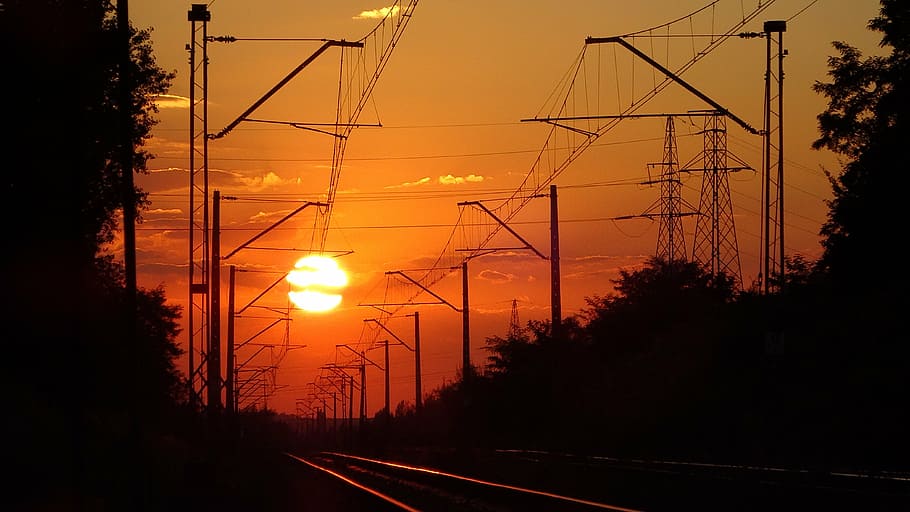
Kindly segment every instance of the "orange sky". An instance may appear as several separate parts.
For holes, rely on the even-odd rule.
[[[286,334],[291,345],[306,346],[286,352],[280,362],[269,407],[290,413],[324,364],[342,360],[334,345],[377,338],[367,320],[379,312],[361,304],[382,302],[409,291],[390,287],[387,271],[426,268],[441,254],[458,220],[458,202],[505,198],[518,187],[546,140],[547,126],[520,121],[537,115],[583,48],[585,37],[625,34],[669,22],[706,5],[706,1],[625,2],[604,0],[463,2],[425,0],[419,3],[359,121],[383,126],[356,128],[348,141],[325,249],[352,252],[338,259],[352,279],[340,308],[328,314],[294,312]],[[658,223],[644,219],[616,221],[611,217],[640,214],[659,198],[659,188],[636,184],[648,179],[648,165],[662,158],[664,119],[625,120],[594,143],[552,182],[559,187],[563,313],[566,317],[582,309],[585,297],[608,293],[618,268],[636,266],[656,250]],[[831,192],[821,168],[838,168],[835,156],[808,148],[816,136],[816,119],[826,103],[811,91],[812,82],[824,79],[831,41],[844,40],[868,52],[877,52],[877,36],[864,28],[879,6],[871,0],[777,0],[744,29],[760,32],[763,20],[788,20],[784,71],[787,252],[818,256],[818,233]],[[156,157],[138,183],[150,193],[151,207],[137,233],[140,286],[165,286],[170,302],[187,306],[188,157],[189,77],[185,45],[190,41],[189,2],[139,0],[131,3],[132,22],[141,29],[150,26],[159,66],[178,72],[168,101],[164,101],[149,149]],[[223,253],[254,236],[305,201],[319,201],[329,182],[332,137],[279,125],[244,123],[223,138],[209,143],[210,188],[239,198],[222,204]],[[525,251],[490,255],[470,262],[472,362],[483,364],[485,337],[506,334],[513,299],[518,302],[520,321],[549,319],[549,262]],[[378,22],[357,14],[384,6],[377,3],[272,1],[266,5],[237,0],[211,1],[209,34],[253,38],[320,38],[358,40]],[[209,44],[209,128],[212,133],[224,127],[316,49],[318,42],[241,41]],[[765,40],[731,38],[685,74],[684,79],[753,126],[761,127],[765,61]],[[328,51],[260,108],[255,118],[301,122],[333,121],[339,52]],[[403,308],[401,314],[420,311],[425,392],[453,379],[461,360],[461,315],[442,304]],[[744,283],[754,281],[760,260],[760,173],[743,171],[730,177]],[[303,254],[249,249],[241,251],[227,262],[241,268],[236,287],[237,305],[252,299]],[[544,254],[549,254],[548,200],[535,199],[519,212],[511,226]],[[306,210],[257,244],[279,248],[308,248],[314,217]],[[398,345],[391,350],[392,405],[413,398],[413,356]],[[760,170],[761,140],[729,121],[728,151]],[[669,88],[642,112],[680,112],[708,107],[676,88]],[[676,122],[681,165],[701,151],[700,127],[681,117]],[[707,20],[720,33],[756,1],[720,0]],[[383,406],[382,372],[372,367],[368,372],[368,414]],[[457,273],[434,286],[434,292],[460,308],[462,283]],[[624,91],[652,80],[651,72],[637,65],[638,81],[617,83],[602,100],[622,103]],[[654,39],[673,58],[684,59],[693,42],[686,38]],[[248,318],[237,322],[238,341],[256,333],[267,320]],[[412,318],[399,318],[386,324],[407,342],[413,341]],[[694,177],[684,184],[683,198],[697,206],[699,181]],[[258,342],[284,343],[283,327]],[[283,291],[265,299],[271,306],[287,306]],[[382,361],[382,349],[367,353],[375,361]],[[626,64],[618,59],[611,64],[616,73]]]

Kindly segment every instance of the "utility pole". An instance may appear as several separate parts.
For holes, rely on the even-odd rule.
[[[237,410],[234,389],[235,360],[234,333],[235,290],[236,276],[236,265],[229,265],[229,274],[228,311],[226,334],[227,336],[226,347],[227,355],[225,385],[225,403],[229,414],[236,414]]]
[[[562,328],[561,323],[561,282],[560,273],[559,232],[557,186],[550,184],[550,222],[551,244],[550,258],[551,274],[551,329],[553,338],[556,339],[561,335]]]
[[[419,311],[412,314],[403,316],[408,317],[414,316],[415,322],[414,324],[415,336],[414,348],[412,348],[400,337],[394,332],[383,324],[379,319],[371,318],[363,321],[375,323],[381,329],[396,339],[396,341],[407,349],[415,353],[415,385],[416,389],[415,406],[418,409],[422,407],[422,392],[421,369],[419,313]]]
[[[422,391],[421,368],[420,335],[419,312],[415,311],[413,315],[414,317],[415,343],[415,383],[416,390],[415,397],[415,407],[418,412],[422,409]]]
[[[469,309],[469,289],[468,260],[466,259],[461,263],[462,271],[462,285],[463,289],[462,294],[463,346],[462,352],[463,382],[467,388],[470,377],[471,370],[470,355],[470,332]]]
[[[354,378],[351,374],[350,378],[349,395],[348,408],[349,406],[348,417],[348,428],[349,432],[353,437],[353,402],[354,382]]]
[[[385,340],[384,343],[385,371],[385,387],[384,392],[385,408],[387,416],[387,421],[391,418],[390,401],[390,369],[389,346],[389,340]]]
[[[359,353],[361,360],[360,368],[361,388],[360,411],[360,427],[362,432],[365,423],[366,415],[366,400],[367,396],[366,391],[366,374],[365,355],[363,351]]]
[[[188,45],[190,74],[189,157],[189,264],[189,311],[187,316],[189,345],[188,355],[189,369],[188,375],[190,399],[194,405],[201,406],[203,402],[202,391],[207,386],[206,363],[209,324],[208,311],[209,275],[208,230],[209,224],[208,186],[207,87],[208,77],[207,40],[207,24],[212,18],[205,4],[192,4],[187,20],[191,22],[191,37]],[[201,51],[201,64],[197,62],[197,51]],[[196,77],[200,67],[202,72],[201,81]],[[197,350],[202,360],[196,362]],[[195,125],[197,121],[201,121],[201,129]]]
[[[785,280],[784,215],[783,120],[783,59],[787,52],[783,47],[783,34],[786,30],[786,21],[764,21],[763,35],[766,39],[766,49],[767,67],[765,75],[765,94],[763,139],[764,145],[763,165],[764,181],[763,212],[764,220],[762,228],[764,237],[761,286],[765,294],[772,292],[771,277],[776,277],[778,284],[778,292],[782,291]],[[776,70],[773,65],[772,50],[775,32],[777,49]],[[772,90],[772,80],[776,77],[777,86],[776,94]],[[773,135],[776,131],[777,144],[772,143]],[[771,108],[776,98],[777,108]]]
[[[208,394],[207,409],[211,415],[219,414],[221,407],[221,397],[222,387],[220,349],[221,340],[220,333],[220,198],[220,191],[216,190],[213,196],[212,221],[212,250],[211,263],[210,304],[209,308],[210,316],[210,332],[207,362]]]

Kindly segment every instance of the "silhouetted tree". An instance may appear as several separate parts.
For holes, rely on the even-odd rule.
[[[678,340],[687,335],[681,326],[702,323],[717,308],[735,299],[735,282],[724,273],[713,275],[697,263],[680,260],[669,261],[654,256],[648,260],[643,268],[632,271],[624,269],[620,271],[620,278],[614,281],[616,293],[608,296],[595,296],[587,299],[588,308],[580,313],[586,321],[587,332],[595,344],[600,345],[611,354],[649,351],[659,340]]]
[[[19,333],[7,354],[14,363],[8,373],[17,385],[13,403],[17,462],[25,479],[54,486],[34,491],[29,498],[55,504],[52,508],[125,508],[114,501],[139,476],[131,473],[140,463],[129,464],[128,433],[138,425],[151,444],[161,439],[155,427],[168,424],[179,396],[179,374],[175,368],[178,308],[166,305],[163,289],[139,290],[135,311],[125,311],[123,271],[110,257],[124,207],[138,211],[147,201],[139,189],[134,204],[122,204],[122,110],[129,110],[135,171],[143,172],[149,155],[141,148],[155,121],[154,95],[166,92],[173,76],[156,66],[148,30],[131,29],[131,96],[127,105],[119,100],[121,41],[113,3],[102,0],[7,0],[0,7],[0,43],[4,49],[4,116],[11,130],[6,131],[0,199],[7,224],[3,267],[9,330]],[[124,339],[132,318],[141,321],[134,340]]]
[[[841,170],[828,176],[834,189],[827,220],[821,230],[824,251],[817,268],[816,311],[820,312],[813,341],[823,347],[813,362],[814,375],[830,384],[827,393],[840,428],[831,434],[832,441],[842,441],[841,452],[854,460],[895,462],[910,451],[904,433],[910,421],[906,408],[894,405],[906,400],[910,382],[910,346],[907,342],[903,320],[907,281],[898,267],[889,271],[888,263],[900,236],[899,221],[904,215],[905,193],[910,183],[905,149],[910,138],[910,24],[910,3],[898,0],[881,0],[879,14],[868,22],[868,28],[881,34],[882,55],[864,57],[859,50],[842,41],[832,43],[838,55],[828,58],[830,82],[817,82],[813,88],[828,99],[828,108],[818,116],[820,136],[812,147],[831,150],[844,158]]]
[[[829,203],[828,219],[822,228],[824,253],[820,264],[837,279],[861,288],[891,288],[890,284],[868,279],[859,268],[874,268],[889,250],[896,235],[893,223],[903,216],[904,194],[908,184],[905,148],[910,136],[910,103],[906,100],[910,92],[910,3],[898,0],[881,0],[880,14],[869,22],[868,28],[882,34],[881,47],[892,50],[887,55],[864,57],[859,50],[842,41],[832,43],[838,54],[828,59],[830,82],[816,82],[813,89],[827,98],[829,107],[817,117],[820,136],[812,145],[817,149],[828,149],[845,157],[844,167],[836,174],[829,174],[834,196]]]

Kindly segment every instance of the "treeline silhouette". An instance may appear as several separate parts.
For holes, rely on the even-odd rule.
[[[887,333],[886,314],[869,311],[864,301],[832,293],[822,277],[810,273],[801,257],[791,261],[789,279],[782,294],[735,293],[724,276],[712,276],[695,263],[653,259],[641,270],[624,272],[618,282],[619,294],[588,299],[588,310],[564,323],[562,336],[552,336],[549,322],[530,321],[522,331],[486,339],[489,363],[472,376],[432,391],[420,411],[402,402],[389,418],[378,415],[367,434],[372,448],[464,447],[544,450],[634,458],[644,457],[735,464],[756,464],[824,469],[906,469],[907,383],[909,350],[906,342]]]

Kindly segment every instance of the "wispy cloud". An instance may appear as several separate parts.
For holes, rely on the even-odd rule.
[[[598,254],[594,255],[586,255],[575,257],[573,260],[577,262],[616,261],[621,257],[610,255],[603,255]]]
[[[163,94],[153,95],[152,99],[157,107],[160,109],[188,109],[190,106],[190,102],[189,98],[177,95]]]
[[[468,182],[482,182],[486,179],[484,177],[472,174],[464,177],[458,176],[454,176],[450,174],[448,175],[439,177],[438,180],[439,184],[448,185],[462,184]]]
[[[146,172],[150,174],[165,173],[175,172],[184,173],[188,172],[186,168],[170,167],[165,168],[161,168],[149,169]]]
[[[411,187],[427,184],[431,182],[431,177],[424,177],[416,181],[410,182],[405,182],[400,184],[394,185],[385,186],[384,189],[391,189]]]
[[[357,15],[352,17],[354,19],[382,19],[389,15],[396,16],[400,10],[400,6],[396,5],[395,6],[383,7],[378,9],[366,10]]]
[[[145,212],[146,215],[180,215],[184,212],[178,208],[167,209],[157,208],[155,209],[150,209]]]
[[[624,256],[602,255],[589,255],[572,258],[567,261],[567,267],[562,274],[564,280],[588,280],[598,276],[608,276],[612,278],[617,277],[621,269],[632,271],[643,268],[648,257],[647,255],[630,255]]]
[[[501,272],[489,269],[485,269],[478,274],[478,279],[485,280],[495,284],[505,284],[513,281],[517,278],[514,274]]]
[[[250,222],[254,223],[271,222],[282,218],[288,215],[292,210],[286,210],[265,212],[260,210],[255,214],[251,215],[248,219]]]

